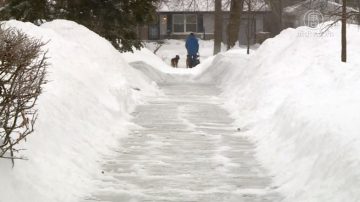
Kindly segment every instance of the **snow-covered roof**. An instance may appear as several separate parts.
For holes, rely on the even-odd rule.
[[[185,11],[190,12],[211,12],[215,10],[214,1],[215,0],[164,0],[159,4],[158,8],[158,12],[181,12]],[[255,0],[257,1],[252,1],[251,10],[254,11],[268,11],[270,10],[269,6],[265,3],[265,0]],[[230,9],[230,0],[222,0],[223,10],[224,11],[229,11]],[[246,3],[244,3],[244,11],[248,10]]]

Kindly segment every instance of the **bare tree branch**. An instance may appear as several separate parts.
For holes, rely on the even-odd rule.
[[[13,164],[15,159],[25,159],[14,155],[22,150],[18,148],[19,143],[25,140],[27,136],[33,133],[35,123],[37,119],[37,111],[34,107],[42,90],[42,86],[46,83],[45,76],[48,65],[46,61],[46,53],[42,49],[44,43],[39,40],[30,38],[21,31],[11,28],[5,28],[0,24],[0,158],[11,159]]]

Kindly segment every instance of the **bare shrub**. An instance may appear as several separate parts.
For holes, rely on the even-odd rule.
[[[42,49],[44,43],[39,40],[28,37],[25,33],[13,28],[6,28],[0,24],[0,158],[11,159],[14,166],[14,159],[24,159],[18,155],[20,150],[19,145],[29,135],[34,132],[34,127],[37,117],[37,111],[35,105],[42,90],[42,86],[46,83],[45,76],[48,65],[46,61],[46,53]]]

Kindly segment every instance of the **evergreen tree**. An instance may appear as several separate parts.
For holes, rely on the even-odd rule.
[[[59,18],[71,20],[79,23],[85,26],[107,39],[120,51],[132,51],[132,47],[139,49],[142,45],[136,31],[138,26],[150,23],[155,19],[156,11],[156,4],[159,0],[6,0],[5,8],[0,11],[0,19],[2,20],[15,19],[23,21],[28,21],[39,24],[44,20],[49,20]]]
[[[62,18],[72,20],[84,25],[110,41],[115,47],[121,51],[131,51],[133,47],[139,49],[142,45],[138,37],[136,31],[137,26],[146,24],[152,22],[155,18],[156,7],[155,4],[158,0],[62,0],[56,1],[55,8],[55,15]]]
[[[14,19],[22,21],[29,21],[38,24],[43,20],[49,19],[49,3],[45,0],[7,0],[4,7],[0,12],[0,19],[3,20]]]

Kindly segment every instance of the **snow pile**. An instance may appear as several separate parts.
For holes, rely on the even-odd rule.
[[[149,42],[145,43],[145,47],[140,50],[136,50],[132,53],[123,53],[125,60],[135,68],[141,71],[153,81],[157,83],[189,82],[199,82],[206,83],[213,82],[213,75],[225,70],[222,66],[223,63],[230,62],[234,59],[239,59],[238,53],[241,53],[245,57],[240,57],[240,59],[248,58],[246,55],[246,48],[237,45],[231,50],[226,52],[226,58],[223,53],[213,56],[213,40],[199,40],[199,50],[201,63],[192,69],[186,69],[186,57],[187,53],[184,40],[172,40],[165,40],[161,46],[156,52],[156,54],[152,53],[157,49],[159,44],[155,42]],[[177,55],[180,55],[179,68],[174,68],[170,66],[171,59]],[[251,52],[257,49],[260,45],[251,46]],[[225,52],[226,48],[225,44],[222,44],[222,51]],[[209,68],[209,66],[214,66],[214,68]],[[234,57],[230,57],[231,54]]]
[[[40,98],[37,106],[39,110],[39,118],[36,125],[36,130],[21,147],[28,149],[23,153],[30,160],[26,161],[16,161],[16,165],[13,170],[9,161],[0,160],[0,202],[64,202],[79,201],[80,193],[86,193],[91,187],[90,179],[97,175],[101,175],[101,168],[98,162],[103,154],[109,152],[109,147],[116,146],[120,137],[126,135],[129,127],[129,113],[141,100],[145,95],[152,95],[158,91],[153,84],[149,83],[143,74],[133,69],[122,59],[122,55],[112,47],[110,43],[84,27],[73,22],[57,20],[38,27],[30,23],[25,23],[14,21],[6,22],[6,26],[13,26],[22,30],[30,36],[49,41],[45,48],[49,50],[48,54],[50,66],[48,80],[50,81],[45,88],[45,92]]]
[[[163,83],[180,82],[187,81],[192,74],[190,69],[174,68],[168,65],[148,49],[143,47],[141,50],[136,50],[132,53],[124,53],[122,54],[126,61],[133,67],[144,73],[149,79],[151,81],[158,83]]]
[[[207,41],[199,40],[200,51],[201,59],[201,64],[192,69],[186,69],[186,56],[187,54],[185,46],[185,42],[182,40],[165,40],[164,44],[160,48],[156,53],[156,55],[152,52],[157,48],[157,44],[153,42],[149,42],[146,44],[146,48],[142,48],[141,50],[136,50],[132,53],[128,52],[122,54],[125,60],[135,68],[143,72],[151,81],[155,81],[157,83],[188,82],[193,82],[191,78],[195,75],[199,75],[208,68],[212,61],[214,57],[212,56],[213,46],[213,41]],[[171,58],[173,58],[177,55],[180,55],[179,68],[175,68],[170,66]],[[222,48],[225,50],[225,47]]]
[[[322,37],[318,35],[308,28],[288,29],[284,31],[278,36],[265,42],[253,56],[248,57],[235,51],[217,56],[214,60],[212,65],[203,76],[215,78],[224,92],[223,96],[229,101],[225,105],[233,114],[241,131],[256,143],[258,147],[258,157],[271,172],[279,189],[286,197],[285,201],[294,202],[298,201],[317,202],[321,201],[334,202],[342,201],[353,202],[360,200],[360,138],[359,134],[360,128],[360,58],[360,32],[357,26],[349,25],[348,42],[349,62],[345,64],[340,62],[340,26],[335,27]]]
[[[349,64],[340,63],[340,28],[336,27],[321,37],[308,28],[288,29],[273,39],[269,39],[251,56],[246,55],[244,49],[235,49],[204,60],[194,69],[175,69],[164,63],[170,63],[170,58],[178,54],[186,54],[181,41],[170,41],[157,52],[160,58],[145,48],[139,51],[120,54],[105,40],[84,27],[69,21],[57,20],[38,27],[32,24],[13,21],[7,22],[7,26],[15,26],[30,35],[50,42],[46,46],[49,51],[50,72],[44,94],[40,98],[38,105],[40,116],[36,126],[36,131],[22,146],[27,149],[25,153],[29,161],[18,161],[13,170],[9,161],[0,160],[0,202],[64,202],[78,201],[93,188],[90,179],[96,179],[101,173],[101,168],[98,162],[103,154],[110,152],[109,148],[117,146],[117,141],[128,132],[129,127],[136,127],[129,123],[129,113],[145,96],[159,94],[155,82],[187,81],[208,83],[215,81],[224,92],[222,96],[227,100],[225,105],[232,113],[241,132],[257,144],[258,157],[274,177],[276,186],[288,202],[317,202],[321,201],[332,202],[344,201],[351,202],[360,201],[360,137],[357,133],[360,129],[360,68],[360,46],[359,29],[349,24]],[[204,43],[200,51],[203,57],[211,56],[212,44],[205,42],[199,42]],[[127,63],[142,71],[142,73],[130,67]]]
[[[164,40],[163,43],[159,49],[156,53],[157,56],[162,59],[165,63],[170,65],[171,63],[171,59],[178,55],[180,56],[179,64],[179,68],[186,68],[186,62],[187,52],[185,46],[185,40],[177,40],[171,39],[169,40]],[[213,46],[214,41],[212,40],[203,40],[199,39],[199,49],[200,61],[202,62],[213,55]],[[157,47],[158,44],[157,44],[153,42],[149,42],[145,44],[147,48],[154,51]],[[226,49],[225,45],[223,43],[222,48],[224,52]]]

